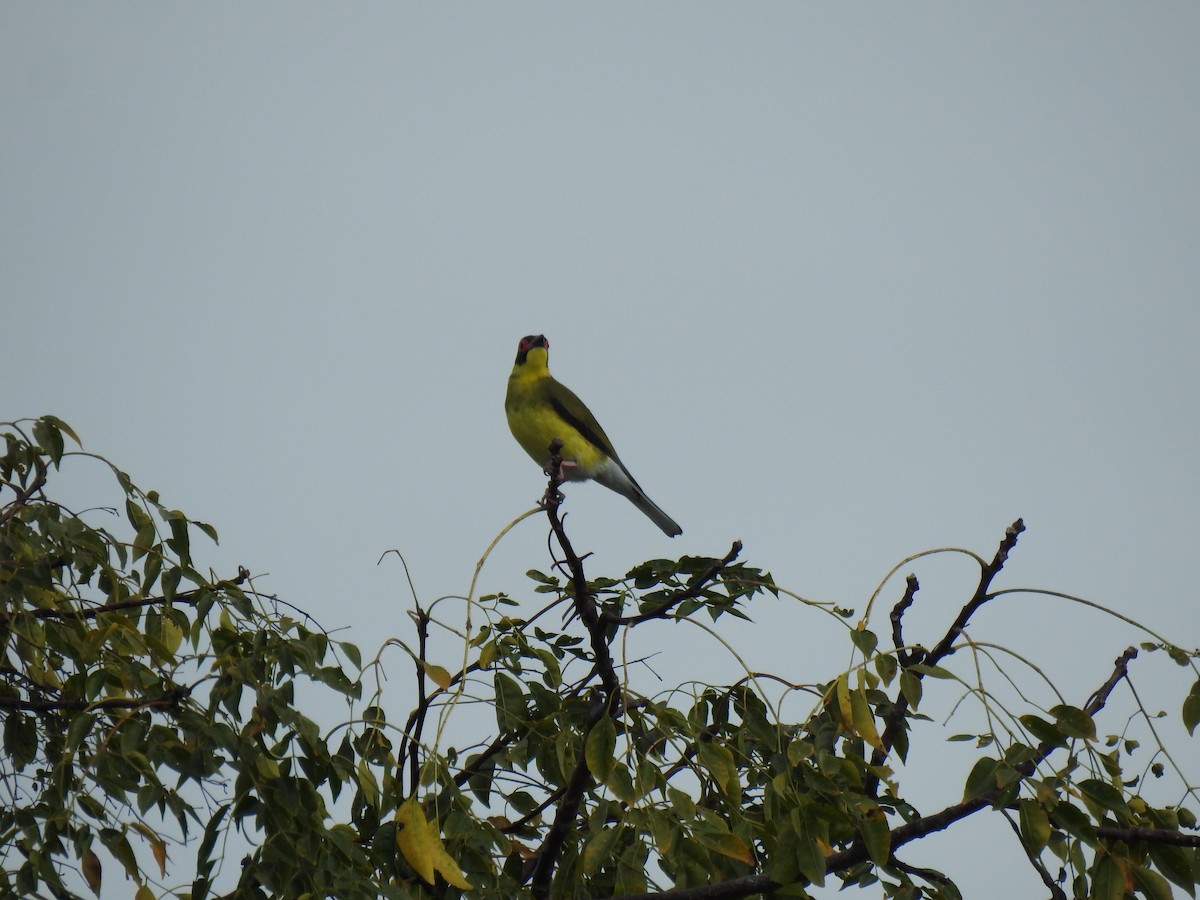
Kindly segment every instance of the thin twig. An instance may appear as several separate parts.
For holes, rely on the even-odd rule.
[[[1018,824],[1014,821],[1006,809],[1003,814],[1016,836],[1021,847],[1030,863],[1039,876],[1043,883],[1051,893],[1050,900],[1069,900],[1058,882],[1045,867],[1038,855],[1033,852],[1021,834]]]

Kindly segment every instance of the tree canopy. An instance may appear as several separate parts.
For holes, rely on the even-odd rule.
[[[5,424],[0,473],[0,696],[4,752],[0,762],[0,895],[72,897],[129,879],[138,900],[161,897],[514,898],[811,896],[825,885],[862,886],[894,898],[957,898],[960,891],[941,868],[911,863],[909,851],[925,837],[977,815],[1002,816],[1050,898],[1171,897],[1173,886],[1192,896],[1200,876],[1194,785],[1139,703],[1134,719],[1149,726],[1152,746],[1132,737],[1128,721],[1106,722],[1106,706],[1146,653],[1166,653],[1193,684],[1178,715],[1190,734],[1200,722],[1197,654],[1125,618],[1132,638],[1088,697],[1001,695],[988,679],[1037,666],[973,633],[971,617],[1005,591],[992,585],[1017,551],[1024,524],[1013,522],[990,555],[962,551],[979,565],[977,587],[934,640],[906,635],[905,616],[919,599],[920,582],[910,574],[886,615],[883,590],[922,553],[898,565],[860,612],[803,599],[741,559],[740,543],[714,556],[650,560],[615,578],[590,574],[562,523],[555,460],[543,505],[556,558],[520,591],[412,603],[410,632],[392,636],[368,659],[353,642],[334,640],[301,608],[256,590],[251,571],[205,572],[198,545],[218,535],[83,446],[66,422],[46,416]],[[750,600],[762,594],[793,598],[806,614],[831,616],[843,625],[850,664],[815,684],[753,667],[732,684],[688,683],[652,693],[643,690],[620,649],[631,630],[687,621],[701,628],[728,616],[748,618]],[[950,704],[976,703],[987,728],[955,738],[976,759],[954,801],[932,810],[912,796],[896,763],[930,752],[930,717]],[[111,477],[112,506],[76,511],[55,490],[55,476],[64,466],[89,465]],[[459,640],[462,660],[450,669],[428,653],[434,632]],[[384,651],[398,649],[412,661],[412,679],[384,681]],[[384,713],[392,691],[411,691],[411,713],[397,721]],[[452,724],[474,736],[464,750],[445,739]],[[1164,779],[1178,786],[1166,801],[1150,785]]]

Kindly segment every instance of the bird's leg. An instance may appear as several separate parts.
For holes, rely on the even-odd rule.
[[[560,489],[561,484],[565,482],[562,472],[562,468],[578,465],[573,461],[559,459],[557,469],[553,462],[545,471],[551,480],[547,490],[541,501],[541,505],[545,505],[561,503],[566,497]]]
[[[550,452],[550,459],[544,471],[550,479],[547,491],[542,500],[542,506],[557,505],[565,498],[559,488],[565,479],[563,471],[566,467],[577,465],[574,461],[564,459],[560,456],[563,445],[563,441],[559,438],[554,438],[548,448]]]

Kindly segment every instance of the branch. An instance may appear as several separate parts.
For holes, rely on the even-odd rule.
[[[1105,826],[1095,827],[1096,835],[1112,840],[1129,842],[1140,841],[1147,841],[1153,843],[1168,844],[1193,848],[1200,848],[1200,835],[1189,835],[1168,829],[1148,828],[1125,828]]]
[[[897,652],[897,659],[903,667],[907,668],[924,660],[925,652],[922,648],[906,650],[902,634],[902,617],[907,610],[914,602],[916,593],[919,589],[919,583],[916,575],[910,573],[906,578],[906,589],[902,598],[891,611],[890,618],[892,625],[893,644]]]
[[[17,495],[15,499],[7,504],[0,512],[0,522],[5,522],[27,503],[30,498],[45,485],[47,478],[47,470],[45,465],[39,457],[34,457],[33,464],[38,472],[28,487],[23,490],[18,490],[15,485],[5,482],[8,486],[13,488]]]
[[[543,501],[552,530],[558,541],[571,574],[575,609],[588,632],[594,659],[594,671],[599,675],[602,686],[600,697],[589,710],[584,721],[578,758],[566,785],[552,824],[540,848],[525,870],[534,900],[549,900],[553,873],[569,833],[576,824],[585,793],[592,781],[586,758],[587,739],[593,727],[620,706],[621,690],[607,638],[609,626],[599,615],[580,558],[575,552],[565,532],[559,512],[563,496],[559,490],[563,480],[562,440],[556,438],[548,445],[551,457],[547,470],[549,484]]]
[[[623,900],[729,900],[777,890],[784,886],[765,875],[758,874],[740,877],[716,884],[626,896]],[[971,799],[945,808],[936,813],[916,819],[890,831],[890,846],[893,851],[908,843],[947,828],[954,823],[990,806],[999,792],[998,788]],[[1126,676],[1129,663],[1137,656],[1137,649],[1130,647],[1116,660],[1113,673],[1088,701],[1084,710],[1093,717],[1102,709],[1115,686]],[[862,841],[857,841],[849,847],[826,857],[826,873],[833,874],[870,860]],[[1162,829],[1111,829],[1114,839],[1124,839],[1124,833],[1137,832],[1138,839],[1149,840],[1160,832],[1171,836],[1171,842],[1189,846],[1190,836]],[[1033,758],[1016,768],[1025,778],[1060,745],[1055,742],[1043,742],[1037,749]],[[1097,828],[1098,835],[1110,830]]]
[[[601,619],[611,624],[622,625],[635,625],[641,622],[653,619],[666,618],[673,608],[686,600],[698,598],[707,585],[715,581],[719,574],[739,556],[743,546],[740,541],[735,540],[726,556],[712,565],[708,570],[692,578],[686,587],[682,589],[673,597],[652,611],[644,613],[621,617],[615,616],[606,611],[601,614]]]
[[[40,712],[72,711],[76,712],[103,709],[121,709],[168,708],[176,706],[189,692],[188,688],[181,687],[164,694],[148,698],[111,698],[93,701],[79,700],[25,700],[9,697],[0,697],[0,709]]]
[[[456,786],[460,787],[465,784],[476,774],[481,771],[484,763],[507,747],[518,735],[514,733],[505,733],[497,736],[489,746],[477,757],[455,774],[452,780]]]
[[[586,758],[587,738],[595,724],[609,712],[608,702],[595,703],[586,718],[578,757],[574,768],[563,792],[562,799],[552,824],[541,847],[526,869],[526,873],[531,879],[531,892],[535,900],[549,900],[554,867],[561,852],[568,833],[574,825],[586,790],[592,779]]]
[[[992,561],[983,568],[976,590],[970,601],[965,605],[941,641],[929,652],[926,662],[931,665],[935,665],[955,651],[954,643],[962,633],[972,615],[990,598],[989,591],[991,583],[1003,567],[1011,550],[1015,548],[1019,535],[1026,529],[1022,519],[1018,518],[1008,529]]]
[[[920,663],[933,666],[954,652],[954,643],[962,633],[971,617],[990,597],[989,590],[992,582],[1002,569],[1025,526],[1019,517],[1007,530],[992,561],[983,567],[978,584],[972,597],[959,613],[947,632],[934,648],[922,656]],[[882,766],[893,748],[897,736],[904,727],[909,705],[904,693],[899,691],[887,715],[880,746],[872,752],[871,764],[873,768]],[[909,589],[892,614],[894,635],[899,635],[899,617],[911,602],[904,604],[911,594],[915,594],[916,587],[913,578],[909,583]],[[879,785],[879,777],[871,774],[865,782],[864,793],[874,797]],[[917,671],[917,678],[923,678],[922,672]],[[897,640],[897,648],[903,645]]]
[[[614,696],[620,692],[620,682],[616,675],[608,642],[606,638],[607,623],[601,622],[594,599],[588,584],[581,559],[575,552],[566,534],[558,511],[564,496],[558,491],[563,482],[561,449],[564,443],[557,437],[549,445],[551,460],[547,468],[549,476],[549,485],[543,501],[552,530],[559,543],[571,575],[575,608],[581,621],[588,631],[596,669],[606,692]]]
[[[161,596],[123,600],[78,610],[56,609],[40,609],[30,610],[28,614],[36,619],[77,620],[91,619],[105,613],[116,611],[177,602],[194,603],[202,592],[211,591],[224,585],[239,586],[249,578],[249,570],[239,566],[237,577],[176,594],[172,597]],[[8,624],[11,620],[11,616],[0,616],[0,624]]]
[[[427,694],[425,666],[427,649],[429,616],[419,603],[415,601],[415,610],[411,615],[417,625],[418,637],[418,657],[414,662],[417,674],[417,687],[418,703],[409,720],[401,747],[400,758],[402,761],[407,753],[409,764],[409,779],[411,791],[415,792],[419,783],[419,745],[432,698]]]
[[[1042,862],[1039,856],[1032,851],[1021,833],[1018,825],[1007,811],[1004,811],[1004,817],[1008,822],[1028,860],[1044,884],[1051,893],[1050,900],[1068,900],[1066,894]]]

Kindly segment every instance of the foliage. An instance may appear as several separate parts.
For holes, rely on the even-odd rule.
[[[1161,746],[1143,771],[1133,738],[1099,735],[1097,721],[1139,654],[1128,648],[1090,698],[1009,708],[978,675],[980,660],[998,655],[968,632],[973,613],[1004,591],[991,588],[1024,528],[1015,522],[990,561],[977,556],[979,585],[940,640],[928,649],[905,643],[902,624],[920,589],[914,575],[891,612],[886,642],[871,622],[877,594],[857,621],[850,610],[801,601],[844,624],[852,659],[848,669],[808,686],[758,672],[733,683],[644,695],[615,653],[632,630],[743,617],[756,594],[788,596],[765,571],[738,562],[739,544],[722,557],[648,561],[619,578],[589,578],[559,519],[558,479],[553,474],[544,509],[562,555],[552,573],[530,572],[541,611],[501,594],[415,606],[413,639],[392,638],[362,670],[356,647],[332,640],[299,610],[256,592],[246,569],[224,579],[202,574],[192,556],[191,538],[216,535],[112,468],[121,508],[73,512],[47,493],[59,466],[100,459],[65,446],[78,440],[64,422],[46,417],[7,425],[0,474],[0,703],[5,751],[0,772],[8,802],[0,814],[0,894],[65,896],[110,882],[112,860],[137,884],[137,897],[211,897],[219,877],[233,896],[451,898],[808,896],[822,884],[871,885],[890,898],[957,898],[958,890],[945,873],[905,863],[905,846],[978,813],[1005,816],[1051,897],[1170,897],[1172,883],[1192,895],[1200,873],[1190,786],[1172,804],[1153,803],[1141,783],[1172,759]],[[952,686],[982,709],[987,729],[961,738],[981,750],[957,803],[922,814],[892,764],[929,750],[919,741],[930,696]],[[403,725],[387,720],[383,660],[398,647],[414,664],[415,706]],[[297,707],[311,704],[315,684],[347,708],[343,722],[325,730]],[[437,631],[461,637],[462,661],[456,672],[434,661],[429,649]],[[809,712],[792,720],[766,692],[765,684],[783,685],[784,697],[811,697]],[[464,720],[481,739],[467,751],[442,746],[452,721]],[[1194,655],[1151,633],[1141,650],[1165,652],[1195,673]],[[1200,680],[1181,711],[1190,732],[1200,720]],[[250,841],[239,874],[225,858],[237,833]],[[442,603],[462,602],[461,626],[434,616]],[[568,608],[579,625],[548,626],[549,612]],[[481,701],[492,709],[486,720],[469,710]]]

